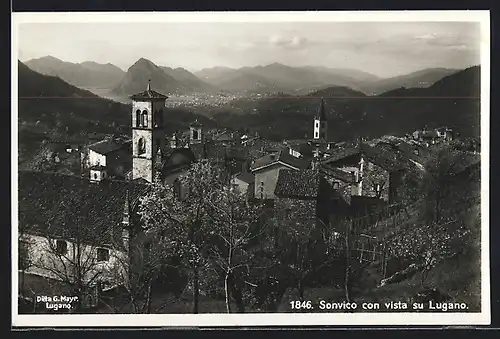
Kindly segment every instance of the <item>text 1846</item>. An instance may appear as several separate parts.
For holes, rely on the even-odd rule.
[[[309,310],[313,309],[312,302],[310,301],[291,301],[290,304],[292,310]]]

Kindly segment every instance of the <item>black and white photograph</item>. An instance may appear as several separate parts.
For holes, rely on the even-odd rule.
[[[329,12],[12,13],[12,326],[152,326],[461,325],[490,324],[489,284],[489,124],[490,32],[488,11]]]

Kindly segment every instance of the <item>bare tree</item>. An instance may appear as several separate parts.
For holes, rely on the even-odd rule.
[[[244,312],[245,308],[241,289],[238,285],[239,279],[245,270],[248,272],[250,263],[252,249],[256,246],[255,240],[265,233],[265,223],[261,221],[264,215],[263,206],[259,203],[252,203],[248,201],[246,195],[225,182],[218,189],[213,191],[207,200],[207,215],[211,223],[209,234],[214,244],[210,247],[210,260],[218,267],[223,277],[227,313],[231,313],[231,299],[235,299],[239,312]]]
[[[146,232],[152,234],[156,234],[161,247],[165,254],[178,255],[182,260],[182,266],[190,270],[193,294],[193,313],[199,313],[199,280],[200,268],[206,265],[204,259],[207,248],[207,236],[206,201],[212,196],[211,192],[217,188],[219,171],[209,160],[203,160],[194,164],[180,179],[180,184],[177,188],[170,185],[165,185],[159,181],[155,182],[151,191],[141,199],[140,213]]]

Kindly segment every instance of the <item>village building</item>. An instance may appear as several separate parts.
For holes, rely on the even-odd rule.
[[[424,129],[415,131],[412,135],[414,139],[424,142],[427,146],[435,144],[439,142],[448,142],[453,140],[455,135],[452,129],[447,127],[441,127],[434,129],[430,130]]]
[[[82,165],[84,169],[87,169],[94,166],[104,166],[108,169],[108,174],[120,178],[125,178],[127,173],[132,170],[131,145],[131,140],[112,137],[92,144],[85,148],[81,154]]]
[[[345,191],[350,190],[351,200],[351,206],[354,200],[361,201],[358,197],[369,198],[367,202],[374,199],[381,200],[387,203],[392,203],[398,200],[401,186],[404,178],[405,170],[405,166],[396,159],[379,149],[362,144],[358,147],[338,150],[337,154],[321,160],[320,166],[322,170],[330,179],[333,183],[333,186]]]
[[[24,274],[37,277],[43,277],[76,285],[78,281],[88,288],[110,289],[124,283],[130,268],[131,253],[135,251],[140,231],[137,213],[138,199],[149,187],[138,181],[113,180],[102,176],[100,170],[95,167],[94,172],[100,172],[98,179],[86,180],[76,176],[37,172],[19,172],[19,251],[20,255],[19,269]],[[20,286],[21,293],[28,292]]]
[[[255,199],[273,199],[279,173],[281,169],[289,169],[298,171],[306,169],[310,166],[310,162],[301,158],[295,156],[285,149],[286,150],[279,150],[274,153],[268,154],[257,159],[251,164],[250,171],[255,175]]]
[[[255,180],[255,176],[251,173],[247,171],[243,172],[241,172],[236,174],[232,176],[231,182],[234,186],[238,188],[239,191],[243,193],[247,193],[250,186],[254,187]]]
[[[317,171],[309,169],[297,171],[290,169],[282,169],[279,173],[274,194],[274,205],[275,215],[282,224],[281,227],[286,227],[290,223],[304,227],[313,227],[319,224],[327,225],[329,221],[329,216],[332,212],[332,207],[338,207],[337,202],[340,198],[338,194],[331,186],[327,180]]]

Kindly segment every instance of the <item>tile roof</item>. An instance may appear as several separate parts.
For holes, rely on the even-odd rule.
[[[284,150],[280,150],[277,152],[272,154],[268,154],[261,157],[255,160],[251,167],[252,171],[269,166],[276,163],[281,162],[298,169],[307,169],[309,166],[309,162],[303,159],[294,157]]]
[[[195,121],[190,124],[190,127],[202,127],[202,125],[198,120],[197,118]]]
[[[339,148],[333,149],[329,151],[330,156],[322,161],[323,164],[327,164],[332,163],[357,154],[360,154],[361,150],[357,147],[349,147],[347,148]]]
[[[366,146],[368,145],[362,145],[362,152],[367,156],[370,161],[388,171],[399,170],[406,168],[406,163],[401,159],[397,157],[399,156],[393,152],[395,151],[390,151],[374,147]]]
[[[233,141],[237,138],[235,138],[235,133],[227,130],[223,130],[221,131],[214,131],[214,133],[211,133],[211,139],[214,141]]]
[[[252,173],[246,172],[241,172],[235,176],[236,178],[249,184],[254,183],[255,181],[255,177]]]
[[[137,206],[138,197],[145,193],[148,187],[140,182],[131,181],[105,180],[99,183],[92,183],[88,180],[79,177],[50,173],[19,171],[18,199],[19,207],[19,226],[28,227],[35,233],[65,238],[69,240],[79,237],[82,242],[101,246],[121,243],[122,225],[123,214],[127,192],[133,209]],[[84,227],[77,227],[83,223]]]
[[[286,169],[280,169],[275,191],[275,195],[279,197],[298,198],[316,198],[319,190],[319,176],[317,172],[312,170],[308,170],[298,171]]]
[[[421,131],[419,134],[420,137],[425,138],[435,138],[439,137],[439,135],[438,131],[434,130],[435,131]]]
[[[342,149],[336,149],[331,151],[332,155],[325,159],[320,162],[323,164],[330,164],[346,158],[351,156],[365,154],[368,159],[375,164],[389,171],[402,169],[405,168],[404,163],[395,157],[391,152],[375,147],[370,146],[365,144],[360,145],[362,146]]]
[[[324,175],[335,178],[347,183],[355,183],[355,177],[350,173],[348,173],[337,168],[328,166],[328,164],[322,164],[319,169],[319,172]]]
[[[129,97],[133,100],[139,100],[158,99],[165,100],[169,97],[153,90],[151,90],[149,83],[148,86],[146,90],[142,92],[135,94]]]
[[[130,141],[124,142],[118,140],[112,139],[110,140],[104,140],[93,144],[89,146],[89,150],[90,149],[100,154],[104,155],[124,148],[129,146],[131,143]]]

